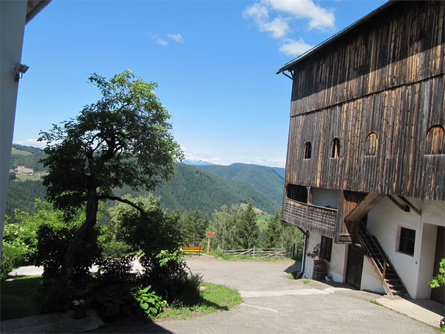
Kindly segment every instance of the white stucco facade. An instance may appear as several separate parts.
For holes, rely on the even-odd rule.
[[[10,158],[14,124],[18,85],[18,80],[16,80],[16,75],[15,66],[21,63],[21,58],[23,39],[26,17],[27,0],[17,0],[15,1],[0,1],[0,38],[1,42],[0,59],[0,73],[1,93],[0,102],[0,154],[1,158],[0,167],[0,219],[1,223],[0,234],[1,241],[3,237],[4,218],[7,191],[9,164]]]
[[[367,229],[370,234],[375,236],[403,282],[412,299],[427,299],[431,297],[431,290],[428,285],[433,276],[435,255],[436,251],[437,226],[445,226],[445,202],[435,201],[424,201],[413,198],[407,198],[421,213],[417,213],[412,209],[408,212],[403,211],[391,201],[388,197],[384,197],[369,211],[367,221]],[[331,259],[327,264],[329,276],[336,282],[346,282],[348,251],[348,245],[332,243]],[[370,258],[364,256],[361,280],[361,289],[378,293],[386,293],[378,272]],[[339,198],[339,192],[322,189],[313,189],[312,198],[312,203],[322,206],[338,207],[334,204]],[[410,255],[399,251],[400,232],[402,227],[415,231],[414,255]],[[307,252],[311,253],[316,245],[321,242],[321,235],[310,230],[307,246]],[[313,258],[306,257],[305,275],[311,277],[313,269]]]
[[[424,298],[430,298],[431,290],[428,286],[428,282],[433,278],[433,269],[436,245],[437,225],[444,225],[445,221],[445,202],[435,201],[424,201],[412,198],[407,199],[421,211],[420,215],[413,210],[409,212],[404,212],[385,197],[368,213],[368,219],[367,228],[370,234],[375,235],[392,264],[402,280],[410,296],[415,299]],[[415,231],[415,238],[414,255],[409,255],[398,251],[401,227],[408,228]],[[362,285],[367,285],[371,284],[365,276],[362,276]]]

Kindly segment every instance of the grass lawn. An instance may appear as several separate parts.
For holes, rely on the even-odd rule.
[[[1,319],[4,320],[24,317],[32,315],[39,314],[39,306],[36,299],[37,291],[41,281],[41,277],[31,277],[27,276],[10,281],[1,282]],[[238,292],[225,286],[205,282],[201,284],[203,288],[202,295],[203,299],[201,303],[190,307],[174,306],[166,309],[156,317],[157,319],[176,318],[186,318],[197,315],[211,313],[222,310],[226,310],[242,302],[242,300]]]
[[[24,277],[10,281],[1,282],[1,319],[4,320],[29,316],[39,313],[39,306],[36,302],[35,298],[41,281],[41,277]]]
[[[212,313],[218,311],[226,311],[230,308],[242,302],[242,300],[237,290],[226,287],[227,286],[204,282],[201,285],[203,288],[202,294],[203,300],[200,304],[189,307],[172,306],[172,307],[165,310],[156,317],[156,319],[188,318],[197,315]]]

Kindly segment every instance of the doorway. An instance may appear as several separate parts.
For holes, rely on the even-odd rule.
[[[358,244],[350,244],[348,247],[347,270],[346,275],[346,283],[349,284],[358,289],[360,289],[361,285],[361,281],[363,266],[363,261],[364,257],[362,247]]]

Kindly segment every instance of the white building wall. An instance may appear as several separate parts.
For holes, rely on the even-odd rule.
[[[309,231],[309,238],[307,239],[306,254],[309,253],[313,253],[314,247],[321,242],[321,235],[311,231]],[[316,259],[306,256],[306,261],[304,271],[304,276],[307,277],[312,278],[313,269],[314,265],[314,260]]]
[[[3,236],[4,218],[6,199],[10,157],[14,123],[18,84],[15,78],[15,66],[21,63],[21,56],[26,15],[27,0],[17,0],[15,1],[0,1],[0,39],[1,43],[0,54],[0,124],[0,194],[0,241]],[[0,243],[0,254],[1,252],[1,241]]]
[[[318,188],[312,188],[312,204],[319,206],[329,207],[332,208],[338,209],[339,202],[340,196],[340,192],[339,190],[335,190]]]
[[[412,198],[407,199],[423,212],[420,216],[412,210],[405,212],[399,208],[385,196],[368,214],[368,221],[367,228],[370,233],[376,236],[382,247],[392,263],[403,282],[410,296],[415,299],[422,298],[430,298],[431,291],[428,286],[428,282],[432,278],[435,249],[437,225],[445,225],[445,203],[437,201],[424,201]],[[410,228],[416,231],[415,246],[413,257],[398,251],[398,244],[400,229],[402,227]],[[367,282],[365,277],[365,284],[373,284]]]
[[[347,251],[348,245],[343,244],[339,244],[333,243],[332,245],[331,262],[326,261],[328,265],[328,274],[335,282],[344,283],[346,275],[347,255]]]
[[[362,290],[371,291],[379,293],[385,293],[382,283],[377,273],[374,265],[371,261],[370,257],[364,256],[363,264],[363,268],[361,281],[361,285],[360,289]]]
[[[426,223],[422,224],[421,246],[419,258],[418,275],[417,286],[416,293],[414,298],[423,299],[427,299],[431,298],[431,290],[428,283],[432,280],[433,274],[437,233],[437,227],[438,226]]]

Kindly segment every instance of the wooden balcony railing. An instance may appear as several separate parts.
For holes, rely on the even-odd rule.
[[[328,237],[335,238],[335,230],[337,213],[337,209],[328,208],[300,202],[285,198],[283,206],[283,212],[282,216],[283,220],[306,230],[314,231]]]

